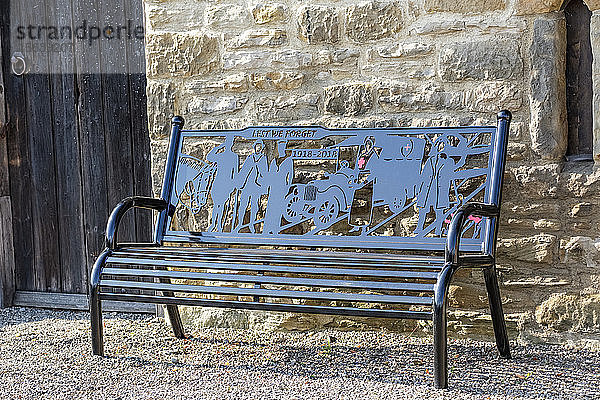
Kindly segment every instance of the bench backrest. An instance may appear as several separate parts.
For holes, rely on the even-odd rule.
[[[160,217],[156,228],[156,241],[322,247],[383,248],[422,250],[442,250],[450,218],[461,205],[470,201],[481,201],[499,206],[505,160],[510,112],[500,112],[497,126],[442,128],[331,129],[315,126],[277,127],[254,127],[241,130],[184,130],[182,117],[174,118],[161,196],[171,205]],[[472,217],[461,243],[462,251],[493,251],[496,232],[496,222]]]

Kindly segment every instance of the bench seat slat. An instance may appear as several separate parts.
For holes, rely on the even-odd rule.
[[[162,278],[217,281],[268,284],[320,287],[343,288],[380,290],[394,290],[424,292],[433,292],[434,284],[429,284],[398,282],[384,282],[326,279],[302,278],[282,276],[247,275],[237,274],[215,273],[207,273],[180,271],[154,270],[126,268],[105,268],[102,275],[109,275]]]
[[[288,263],[295,264],[324,265],[337,265],[342,266],[359,264],[360,265],[378,267],[397,267],[436,269],[442,269],[444,262],[443,257],[432,257],[405,255],[395,255],[372,253],[356,253],[325,251],[291,250],[237,249],[225,248],[221,249],[192,247],[186,248],[175,248],[168,246],[166,247],[121,249],[113,253],[114,256],[137,257],[179,257],[187,259],[220,260],[230,261],[243,259],[249,262]]]
[[[245,296],[253,296],[277,298],[309,299],[314,300],[341,301],[366,302],[394,304],[432,305],[432,297],[426,297],[373,294],[324,292],[296,290],[282,290],[217,286],[209,286],[145,282],[110,280],[103,280],[99,286],[103,288],[140,289],[173,292],[196,293],[222,295]]]
[[[189,306],[194,306],[260,310],[335,315],[340,315],[364,317],[393,318],[428,320],[432,320],[432,313],[423,311],[378,309],[347,307],[338,306],[334,307],[284,303],[273,303],[208,299],[176,297],[143,295],[115,293],[100,293],[100,299],[107,300],[126,301],[159,304],[169,304]]]
[[[333,275],[390,278],[414,279],[437,280],[438,272],[397,270],[336,268],[291,266],[232,263],[217,263],[197,261],[186,261],[182,259],[172,260],[166,260],[118,257],[111,256],[107,258],[107,264],[135,265],[139,265],[159,267],[172,267],[247,271],[288,273],[326,275]]]

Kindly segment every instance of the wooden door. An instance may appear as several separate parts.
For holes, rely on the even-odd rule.
[[[119,26],[130,24],[129,39],[133,37],[133,26],[143,27],[142,0],[97,1],[93,0],[13,0],[11,5],[3,3],[2,69],[6,96],[6,149],[9,179],[8,192],[12,206],[12,230],[15,265],[14,269],[15,303],[20,304],[83,308],[91,265],[103,247],[105,226],[110,210],[122,198],[133,195],[151,195],[149,135],[147,126],[143,40],[109,40]],[[149,240],[152,216],[141,212],[135,219],[133,213],[124,220],[120,236],[125,240]],[[26,46],[17,40],[21,31],[32,42],[37,35],[49,34],[60,31],[62,43],[72,43],[54,48],[53,37],[47,35],[34,46]],[[90,37],[79,41],[76,31],[85,24]],[[91,40],[93,24],[103,30],[98,38]],[[62,294],[48,297],[44,293]],[[123,29],[123,39],[129,33]],[[66,36],[71,26],[71,37]]]

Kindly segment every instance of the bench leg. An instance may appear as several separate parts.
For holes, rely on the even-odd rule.
[[[103,331],[102,312],[100,299],[98,297],[98,291],[95,287],[90,297],[90,306],[91,328],[93,354],[97,355],[104,356],[103,335]]]
[[[448,361],[447,348],[447,324],[446,311],[447,295],[451,279],[455,269],[451,266],[446,266],[439,275],[434,294],[433,320],[434,344],[434,384],[436,389],[445,389],[448,385],[448,378],[447,365]]]
[[[167,314],[174,333],[175,337],[182,339],[186,337],[179,311],[177,305],[166,305]],[[174,297],[174,293],[170,291],[163,291],[162,295],[166,297]],[[165,283],[170,284],[171,282],[170,278],[159,278],[160,283]]]
[[[484,269],[484,277],[488,294],[489,304],[493,325],[497,346],[501,357],[507,359],[511,358],[509,343],[503,311],[496,271],[495,267],[494,267]]]
[[[186,337],[179,311],[177,305],[167,305],[166,307],[169,320],[173,330],[175,337],[182,339]]]
[[[90,289],[89,304],[90,310],[91,330],[93,354],[102,356],[104,355],[103,336],[102,310],[99,295],[99,285],[102,268],[104,267],[106,259],[110,254],[110,249],[105,249],[99,256],[93,266],[90,279]]]

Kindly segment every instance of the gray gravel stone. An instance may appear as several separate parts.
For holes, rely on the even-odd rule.
[[[600,399],[599,354],[591,351],[548,345],[513,346],[513,360],[499,360],[493,344],[462,340],[452,340],[449,347],[450,361],[450,389],[443,391],[432,388],[432,345],[430,337],[421,338],[380,331],[259,332],[250,330],[206,329],[194,331],[189,339],[177,340],[162,320],[146,316],[117,314],[105,314],[106,358],[91,355],[88,313],[9,308],[0,311],[0,399],[333,399],[439,399]]]

